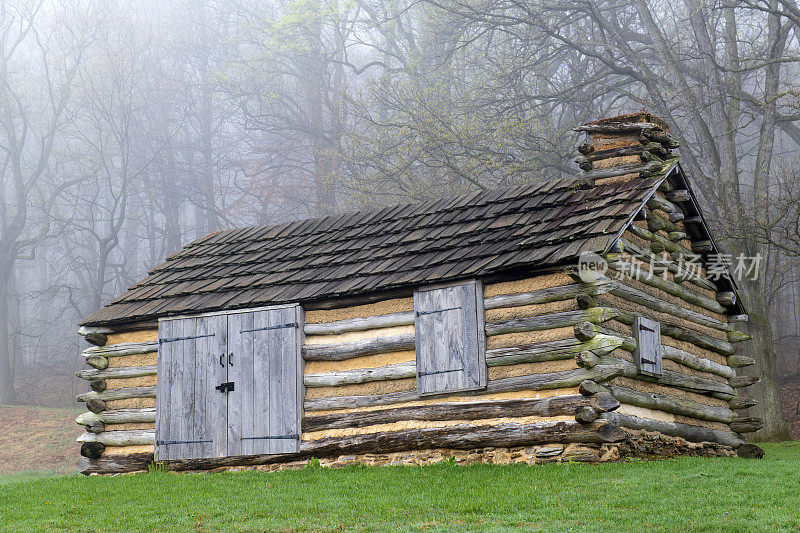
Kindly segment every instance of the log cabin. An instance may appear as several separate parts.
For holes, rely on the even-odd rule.
[[[83,352],[88,368],[77,373],[92,389],[78,396],[88,409],[76,419],[82,427],[80,472],[103,474],[143,471],[154,463],[173,470],[276,469],[303,466],[310,458],[331,466],[351,464],[423,464],[449,459],[460,463],[495,462],[611,461],[631,456],[732,455],[743,448],[743,435],[762,425],[743,411],[754,403],[739,392],[756,380],[736,373],[754,360],[736,354],[736,343],[749,337],[735,328],[746,316],[731,276],[710,277],[711,255],[718,251],[675,150],[678,145],[664,120],[640,113],[601,120],[575,128],[586,135],[574,177],[381,209],[215,233],[191,243],[80,325],[79,331],[92,345]]]

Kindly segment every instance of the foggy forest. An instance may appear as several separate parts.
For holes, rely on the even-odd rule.
[[[132,285],[191,240],[228,228],[265,225],[573,175],[580,137],[572,128],[603,117],[645,110],[666,120],[681,145],[677,151],[720,244],[732,255],[762,256],[756,275],[740,284],[754,340],[740,346],[759,363],[747,372],[763,378],[750,392],[761,402],[753,410],[766,424],[755,436],[771,441],[800,435],[800,152],[800,6],[793,0],[540,0],[164,0],[0,0],[0,404],[69,406],[86,386],[77,376],[86,342],[76,333],[81,320]]]

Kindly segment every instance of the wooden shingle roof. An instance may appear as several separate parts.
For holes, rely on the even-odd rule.
[[[583,250],[603,251],[665,178],[660,176],[586,188],[584,179],[576,178],[488,191],[479,191],[452,198],[292,222],[274,226],[244,228],[215,233],[189,244],[150,272],[149,276],[84,321],[84,326],[102,326],[148,320],[165,316],[343,297],[472,277],[484,277],[515,269],[541,269],[574,261]]]

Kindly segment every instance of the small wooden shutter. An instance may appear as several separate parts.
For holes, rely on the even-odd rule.
[[[641,316],[636,316],[633,323],[633,336],[636,340],[637,346],[633,356],[639,372],[643,374],[654,375],[660,376],[662,372],[662,352],[660,330],[660,322]]]
[[[227,344],[226,316],[204,316],[160,321],[157,378],[156,460],[165,460],[222,457],[226,455],[226,426],[225,397],[213,388],[226,380],[226,368],[219,363],[221,354],[225,352]]]
[[[487,375],[485,361],[485,345],[483,291],[481,282],[473,281],[467,283],[438,288],[416,290],[414,296],[415,318],[415,339],[418,394],[427,394],[478,389],[486,387]]]
[[[235,390],[228,395],[228,456],[243,455],[293,453],[299,451],[301,409],[304,392],[302,378],[303,310],[297,305],[229,315],[229,337],[232,359],[229,368],[229,380],[235,383]]]

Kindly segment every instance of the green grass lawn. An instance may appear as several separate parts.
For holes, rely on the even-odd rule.
[[[0,478],[0,530],[13,531],[501,531],[540,529],[546,531],[636,531],[644,528],[671,531],[767,531],[800,529],[800,442],[766,445],[767,457],[761,460],[696,458],[597,465],[571,464],[532,466],[477,465],[460,467],[447,464],[425,467],[352,467],[334,470],[318,468],[272,473],[173,474],[161,472],[131,476],[106,477],[13,475]]]

